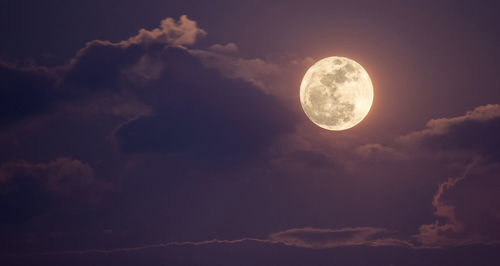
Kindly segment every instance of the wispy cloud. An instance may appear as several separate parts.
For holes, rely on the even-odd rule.
[[[383,246],[414,247],[410,242],[391,237],[395,233],[383,228],[359,227],[332,229],[325,229],[309,227],[303,228],[294,228],[270,234],[268,238],[255,238],[249,237],[231,240],[219,239],[216,238],[208,240],[199,241],[167,242],[134,247],[130,247],[107,249],[97,249],[75,250],[33,253],[28,255],[34,256],[69,255],[102,254],[108,254],[126,252],[132,252],[150,249],[166,248],[171,247],[194,246],[225,245],[229,245],[240,244],[248,242],[277,245],[281,245],[312,249],[323,249],[356,246]]]
[[[318,249],[327,248],[332,248],[350,246],[412,246],[411,243],[391,237],[393,232],[383,228],[361,227],[334,229],[323,229],[308,227],[304,228],[295,228],[271,234],[270,239],[279,243],[289,246]]]
[[[247,242],[272,243],[277,243],[268,239],[250,238],[244,238],[232,240],[215,239],[199,241],[170,242],[152,244],[148,245],[134,247],[130,247],[107,249],[97,249],[75,250],[60,251],[48,252],[43,252],[28,254],[31,256],[39,256],[62,255],[74,255],[97,254],[108,254],[126,252],[131,252],[152,249],[173,247],[192,246],[200,246],[220,244],[237,244]]]

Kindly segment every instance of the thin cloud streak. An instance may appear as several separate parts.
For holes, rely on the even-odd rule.
[[[334,229],[325,229],[306,227],[304,228],[294,228],[270,234],[268,238],[257,238],[247,237],[239,239],[229,240],[215,238],[210,240],[196,241],[170,242],[146,245],[145,246],[105,249],[70,250],[66,251],[43,252],[27,254],[30,256],[49,256],[72,255],[97,254],[110,254],[124,252],[134,252],[148,249],[189,246],[202,246],[219,244],[230,245],[252,242],[267,244],[281,245],[293,247],[312,249],[326,249],[342,247],[363,246],[371,246],[373,247],[382,246],[408,247],[412,248],[416,246],[407,241],[386,236],[393,233],[389,230],[382,228],[361,227]],[[27,256],[19,254],[14,256]]]
[[[196,241],[172,242],[161,243],[135,247],[116,248],[110,249],[98,249],[76,250],[32,253],[28,256],[39,256],[62,255],[73,255],[96,254],[108,254],[124,252],[130,252],[143,250],[150,249],[160,248],[190,246],[200,246],[216,244],[237,244],[245,242],[254,242],[276,244],[280,242],[272,240],[267,239],[251,238],[244,238],[232,240],[227,240],[214,238],[210,240]],[[12,256],[24,256],[26,255],[14,255]]]
[[[210,240],[196,241],[170,242],[153,244],[141,246],[107,249],[96,249],[74,250],[47,252],[41,252],[26,254],[6,254],[7,256],[12,257],[41,256],[54,256],[75,255],[98,254],[107,255],[117,253],[132,252],[151,249],[156,249],[174,247],[201,246],[215,245],[219,244],[224,245],[233,245],[247,242],[251,242],[267,244],[281,245],[291,247],[311,249],[331,249],[345,247],[358,247],[362,246],[375,247],[390,246],[394,247],[407,248],[418,250],[423,249],[435,249],[448,247],[442,246],[416,245],[410,241],[394,238],[386,238],[374,239],[370,241],[355,242],[348,240],[343,243],[338,243],[334,245],[326,245],[322,246],[306,245],[302,243],[294,243],[287,240],[280,239],[276,237],[282,234],[286,234],[293,232],[305,231],[310,230],[314,232],[332,233],[333,232],[345,232],[369,229],[369,231],[388,232],[387,229],[363,227],[358,228],[328,229],[320,229],[308,227],[304,228],[295,228],[276,233],[271,234],[270,238],[265,239],[248,237],[239,239],[230,240],[214,238]],[[486,245],[488,246],[500,244],[500,240],[494,240],[482,242],[463,242],[461,246],[472,245]]]

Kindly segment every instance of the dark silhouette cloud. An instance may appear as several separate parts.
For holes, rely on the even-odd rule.
[[[16,76],[10,72],[4,74],[13,80],[4,81],[9,84],[17,82],[17,88],[1,99],[15,103],[8,110],[19,108],[18,114],[10,115],[10,120],[22,115],[31,115],[45,112],[49,107],[57,104],[86,101],[89,105],[103,97],[113,97],[113,95],[130,95],[122,100],[140,102],[141,108],[137,110],[136,119],[127,123],[116,130],[116,139],[124,153],[144,153],[189,154],[206,158],[238,158],[257,153],[262,151],[279,136],[293,131],[294,121],[282,104],[250,82],[225,76],[218,71],[202,64],[201,59],[180,45],[190,45],[206,33],[197,27],[195,22],[183,15],[177,23],[171,18],[164,19],[159,28],[151,30],[141,29],[138,34],[127,40],[116,43],[97,40],[88,42],[67,65],[52,70],[58,74],[59,82],[43,83],[44,79],[27,76],[33,74],[25,71]],[[110,109],[122,109],[123,104],[115,100]],[[145,105],[153,115],[144,116]]]
[[[259,152],[277,137],[293,131],[294,118],[289,115],[285,107],[272,96],[265,93],[250,82],[224,76],[218,71],[207,67],[196,57],[183,48],[154,44],[145,46],[134,43],[126,46],[100,42],[89,43],[77,56],[65,76],[64,83],[72,87],[80,86],[84,89],[125,91],[134,95],[145,104],[152,107],[154,115],[139,118],[124,125],[115,132],[123,152],[186,153],[206,158],[229,157],[238,157]]]
[[[405,136],[400,137],[399,140],[404,143],[420,143],[429,148],[445,150],[462,150],[477,153],[495,160],[500,160],[500,138],[497,137],[500,135],[500,105],[495,104],[478,107],[464,115],[450,118],[443,118],[430,120],[424,130],[413,132]]]
[[[72,88],[71,93],[78,94],[74,96],[88,96],[89,92],[96,92],[104,90],[117,90],[117,84],[121,76],[120,74],[124,67],[129,66],[137,61],[142,52],[139,46],[135,45],[124,47],[106,42],[98,41],[88,42],[85,48],[81,49],[66,68],[64,74],[63,83],[65,87]]]
[[[477,107],[463,115],[429,120],[424,130],[415,131],[397,138],[395,142],[387,145],[378,144],[366,144],[359,147],[356,151],[362,158],[375,161],[379,159],[399,161],[419,160],[419,158],[432,157],[450,168],[459,170],[452,175],[439,177],[443,181],[436,185],[436,191],[431,202],[435,219],[431,223],[419,225],[419,233],[413,236],[418,247],[427,248],[443,248],[453,246],[480,244],[489,244],[498,239],[499,233],[497,227],[499,220],[500,207],[493,203],[499,201],[498,193],[494,193],[491,188],[498,188],[500,184],[499,174],[500,152],[500,107],[497,103]],[[482,191],[481,196],[475,195],[478,190]],[[429,175],[436,175],[433,171],[429,169]]]
[[[51,108],[54,101],[60,100],[61,95],[53,89],[56,81],[55,77],[45,68],[33,66],[19,66],[0,61],[0,126],[5,126],[18,121],[30,116],[45,112]]]
[[[38,66],[33,63],[22,65],[0,61],[0,126],[4,126],[22,119],[45,113],[53,109],[58,104],[89,99],[110,90],[115,93],[122,91],[122,82],[124,69],[137,63],[140,57],[146,55],[152,51],[161,51],[167,44],[176,46],[193,44],[198,38],[207,34],[196,26],[196,22],[189,19],[185,16],[181,16],[179,21],[169,18],[163,20],[158,28],[151,30],[142,29],[135,35],[126,40],[116,43],[98,40],[90,41],[65,65],[50,68]]]
[[[130,66],[137,63],[139,68],[139,73],[142,67],[148,67],[150,61],[144,61],[148,55],[158,56],[166,46],[183,47],[182,45],[192,45],[200,37],[206,35],[205,31],[197,27],[196,22],[187,18],[184,14],[177,22],[171,18],[167,18],[161,21],[160,27],[151,30],[141,29],[136,35],[122,41],[115,43],[108,41],[96,40],[88,42],[84,48],[80,49],[76,55],[65,68],[64,79],[65,86],[92,89],[115,89],[122,84],[119,83],[123,73]]]
[[[218,71],[205,68],[197,59],[182,49],[176,48],[167,48],[161,55],[162,61],[166,63],[162,74],[155,83],[144,88],[144,92],[139,92],[145,100],[155,106],[155,112],[153,116],[140,118],[125,125],[117,131],[117,136],[124,152],[188,153],[206,158],[241,156],[247,154],[251,154],[261,151],[277,137],[283,134],[293,132],[293,118],[288,115],[285,108],[275,99],[271,96],[266,94],[250,83],[223,77]]]
[[[17,223],[36,215],[40,214],[52,205],[61,205],[60,201],[81,202],[93,204],[99,201],[103,192],[111,188],[111,184],[94,179],[93,169],[89,165],[77,160],[61,157],[47,163],[29,163],[25,161],[12,161],[0,164],[0,190],[2,217],[1,223]]]

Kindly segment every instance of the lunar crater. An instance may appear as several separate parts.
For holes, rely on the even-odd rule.
[[[339,70],[335,72],[334,76],[334,80],[338,83],[343,83],[347,81],[348,79],[346,74],[347,72],[343,69],[339,69]]]

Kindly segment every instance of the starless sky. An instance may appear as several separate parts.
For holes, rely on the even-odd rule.
[[[0,2],[0,251],[2,265],[379,265],[499,265],[500,239],[500,68],[499,5],[494,1],[183,1],[33,1],[21,0]],[[368,116],[354,128],[338,132],[325,131],[308,120],[299,103],[299,84],[306,70],[318,59],[336,55],[354,59],[366,69],[374,84],[374,103]]]

